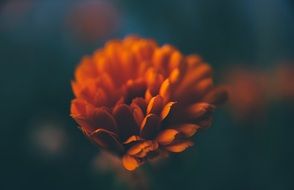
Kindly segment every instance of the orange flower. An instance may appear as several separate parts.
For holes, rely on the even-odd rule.
[[[198,55],[183,56],[175,47],[168,45],[159,46],[153,40],[130,36],[121,41],[115,40],[106,43],[105,47],[96,51],[92,56],[84,57],[81,63],[76,70],[75,79],[72,83],[73,92],[76,98],[71,103],[71,115],[79,125],[84,134],[97,145],[112,152],[122,158],[122,164],[128,170],[133,170],[146,161],[171,152],[178,153],[193,145],[191,138],[200,128],[210,126],[212,118],[211,113],[215,109],[215,105],[226,100],[226,90],[222,87],[214,88],[211,75],[212,71],[211,67],[202,61]]]
[[[286,63],[288,62],[284,63],[277,65],[277,66],[273,72],[272,77],[273,80],[271,84],[271,94],[273,94],[277,99],[288,100],[293,101],[294,97],[294,87],[293,83],[294,79],[294,67],[292,62]]]
[[[269,93],[267,88],[268,84],[268,78],[265,72],[259,71],[252,69],[242,67],[238,66],[240,67],[235,67],[230,69],[230,71],[226,73],[227,79],[226,83],[229,84],[229,88],[230,104],[232,108],[234,117],[238,120],[250,120],[255,121],[258,117],[259,121],[263,116]]]
[[[70,9],[68,15],[66,16],[65,23],[68,28],[70,32],[78,41],[87,43],[103,39],[108,36],[114,33],[118,29],[119,25],[120,19],[118,11],[114,5],[110,1],[106,0],[92,1],[94,0],[85,0],[81,1],[74,2],[72,9]]]

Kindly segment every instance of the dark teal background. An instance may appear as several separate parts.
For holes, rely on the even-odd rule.
[[[270,69],[284,60],[294,60],[294,3],[290,0],[225,0],[221,1],[205,0],[158,0],[150,1],[127,0],[123,1],[115,0],[106,2],[117,12],[118,23],[115,28],[99,38],[87,42],[79,40],[65,22],[67,16],[75,4],[83,1],[71,0],[14,0],[15,5],[19,4],[15,10],[6,8],[12,0],[7,0],[0,3],[0,128],[1,135],[0,170],[0,189],[127,189],[127,184],[117,181],[115,174],[94,171],[90,164],[100,150],[90,143],[76,127],[69,115],[70,102],[73,97],[70,86],[74,70],[83,55],[90,54],[97,48],[101,47],[105,41],[114,38],[121,38],[129,34],[135,34],[156,39],[160,43],[169,43],[174,45],[186,54],[198,53],[215,68],[216,81],[223,81],[221,77],[228,67],[238,64],[244,64],[264,70]],[[228,105],[217,110],[213,126],[197,135],[194,147],[181,154],[170,157],[160,169],[154,169],[148,166],[144,167],[149,177],[151,189],[189,189],[210,190],[217,189],[236,190],[275,189],[288,190],[294,189],[294,145],[293,101],[279,100],[266,105],[265,119],[256,118],[240,122],[233,120]],[[44,125],[52,127],[58,133],[56,141],[60,140],[62,148],[52,152],[38,148],[38,141],[34,137],[35,131]],[[50,139],[51,133],[45,134]]]

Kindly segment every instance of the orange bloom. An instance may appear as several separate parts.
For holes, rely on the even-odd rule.
[[[114,33],[118,29],[119,25],[119,15],[118,11],[114,5],[110,1],[106,0],[92,1],[94,0],[85,0],[81,1],[77,1],[70,10],[66,18],[65,23],[69,30],[74,36],[78,40],[82,42],[91,42],[103,39],[107,36]]]
[[[273,79],[271,86],[271,92],[277,99],[281,99],[293,101],[294,99],[294,87],[293,83],[294,79],[294,67],[291,61],[288,63],[283,63],[278,65],[275,69],[272,75],[272,79]]]
[[[114,40],[107,43],[103,49],[99,49],[91,56],[84,57],[81,63],[76,70],[75,79],[72,83],[72,87],[75,97],[71,105],[71,115],[79,125],[84,134],[92,141],[99,146],[112,152],[121,158],[123,166],[128,170],[133,170],[146,161],[171,152],[178,153],[193,145],[191,138],[200,128],[210,126],[212,119],[211,114],[217,104],[226,100],[226,90],[222,87],[215,88],[211,77],[212,71],[210,66],[202,61],[200,57],[196,55],[185,56],[174,47],[170,45],[159,46],[152,40],[131,36],[121,40]]]
[[[229,88],[230,104],[232,108],[234,117],[238,120],[247,120],[259,118],[263,117],[265,108],[267,101],[269,93],[268,92],[268,78],[265,72],[263,72],[251,69],[239,67],[233,67],[230,71],[226,73],[227,79],[226,83],[229,84]]]

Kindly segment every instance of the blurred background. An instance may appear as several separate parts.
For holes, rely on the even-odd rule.
[[[197,53],[213,66],[216,82],[230,85],[230,102],[216,111],[213,126],[197,135],[195,146],[181,154],[172,156],[158,166],[144,166],[141,176],[149,189],[192,189],[207,190],[220,189],[235,190],[274,189],[289,190],[294,189],[294,123],[293,118],[294,104],[294,2],[290,0],[225,0],[221,1],[203,0],[153,0],[145,1],[123,0],[1,0],[0,5],[0,97],[1,139],[0,189],[136,189],[133,178],[125,175],[118,169],[107,165],[108,158],[85,138],[69,115],[70,102],[73,97],[70,86],[74,70],[83,55],[90,54],[108,40],[114,38],[122,38],[129,34],[137,34],[143,37],[155,38],[160,44],[169,43],[174,45],[186,54]]]

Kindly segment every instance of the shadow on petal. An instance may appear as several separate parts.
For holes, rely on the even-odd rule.
[[[158,133],[160,129],[160,117],[154,114],[150,114],[146,116],[143,121],[140,128],[141,130],[141,132],[140,133],[143,138],[149,139],[153,139]]]
[[[102,147],[106,149],[110,150],[115,153],[118,154],[122,154],[122,153],[124,149],[122,145],[118,140],[114,133],[111,132],[103,129],[99,129],[95,131],[89,136],[92,141]]]

